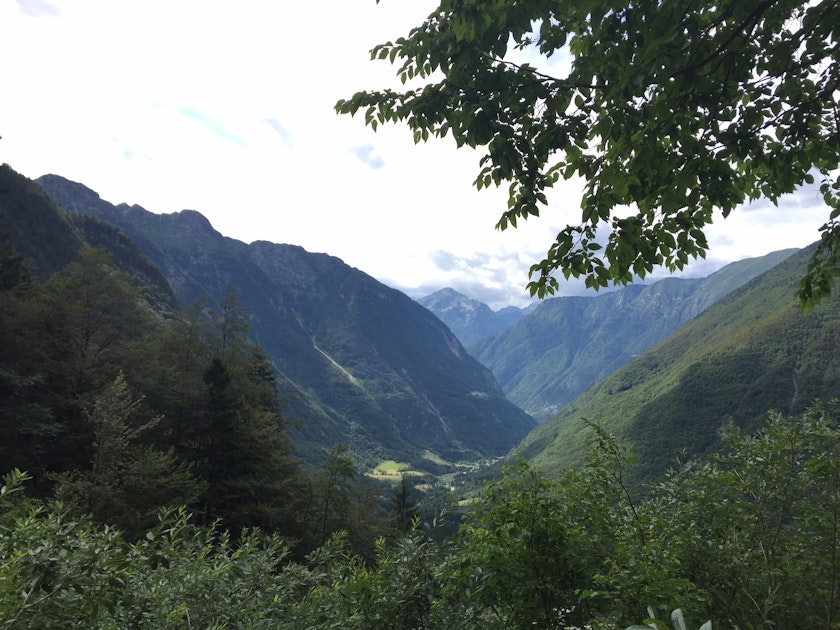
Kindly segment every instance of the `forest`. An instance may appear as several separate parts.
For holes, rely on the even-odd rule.
[[[319,468],[302,466],[292,454],[287,419],[266,354],[248,339],[248,316],[232,287],[217,312],[198,303],[185,311],[151,306],[102,250],[88,249],[44,282],[36,281],[6,243],[0,250],[0,427],[0,459],[7,468],[0,493],[0,618],[4,628],[122,627],[175,628],[623,628],[639,623],[694,628],[710,620],[714,627],[836,627],[840,498],[840,434],[836,404],[817,404],[796,418],[769,411],[768,425],[753,436],[726,428],[723,448],[704,460],[677,461],[663,480],[640,489],[627,482],[634,455],[594,420],[585,466],[549,479],[521,460],[465,502],[424,506],[409,484],[378,484],[360,473],[343,445],[334,445]]]
[[[301,554],[316,547],[338,528],[359,532],[359,539],[371,539],[365,527],[385,534],[387,518],[376,521],[377,510],[366,504],[376,496],[340,444],[331,449],[319,471],[304,470],[293,457],[286,429],[293,419],[284,417],[269,359],[258,346],[249,342],[247,316],[232,288],[218,313],[197,303],[186,313],[164,308],[153,309],[122,273],[110,266],[108,253],[90,248],[41,285],[30,277],[23,263],[5,245],[2,258],[3,287],[0,302],[0,391],[1,460],[8,471],[17,467],[32,476],[26,490],[39,499],[59,501],[70,515],[91,514],[96,521],[118,527],[134,538],[156,523],[158,509],[164,505],[188,505],[199,523],[218,522],[231,531],[249,526],[282,533]]]

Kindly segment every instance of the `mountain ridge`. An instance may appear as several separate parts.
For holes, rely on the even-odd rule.
[[[510,306],[494,311],[486,304],[463,294],[450,287],[446,287],[416,300],[443,321],[465,346],[476,341],[513,325],[538,306],[535,304],[522,308]]]
[[[545,419],[571,402],[582,392],[663,340],[674,330],[700,313],[722,297],[793,254],[797,250],[787,249],[728,265],[707,277],[698,279],[666,278],[648,285],[632,284],[614,291],[590,296],[557,297],[546,300],[512,326],[467,345],[468,350],[493,372],[508,397],[538,419]]]
[[[299,442],[307,452],[329,442],[345,442],[372,461],[384,455],[398,455],[430,468],[433,464],[421,456],[426,449],[447,459],[472,458],[504,454],[535,425],[532,418],[507,401],[491,373],[471,357],[444,324],[410,298],[327,254],[312,254],[300,247],[259,241],[248,245],[219,234],[199,212],[191,211],[156,216],[138,206],[112,205],[87,187],[52,174],[35,180],[62,208],[103,219],[122,229],[161,270],[182,305],[204,297],[211,308],[217,307],[228,284],[234,285],[251,318],[252,338],[263,346],[281,374],[281,383],[296,400],[294,413],[309,420],[299,429]],[[302,454],[312,460],[312,452]]]
[[[796,290],[814,246],[802,250],[720,299],[698,316],[686,322],[661,343],[589,389],[533,431],[512,451],[550,474],[580,465],[583,445],[593,435],[582,419],[598,422],[636,452],[637,460],[632,473],[633,483],[653,482],[684,452],[689,463],[719,445],[720,430],[732,425],[749,434],[763,425],[770,410],[776,409],[786,414],[797,414],[818,399],[827,400],[840,396],[840,300],[835,298],[822,302],[813,313],[803,314],[796,298]]]

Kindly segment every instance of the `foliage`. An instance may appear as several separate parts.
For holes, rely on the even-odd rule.
[[[57,482],[57,494],[72,514],[92,514],[96,522],[117,525],[132,537],[152,526],[158,507],[171,504],[214,503],[211,520],[224,516],[229,527],[255,526],[276,527],[293,511],[289,498],[296,468],[282,423],[273,371],[264,354],[244,339],[248,326],[228,334],[230,347],[218,349],[220,355],[213,359],[211,342],[217,329],[183,317],[155,321],[138,292],[112,267],[108,255],[100,250],[83,250],[79,256],[42,286],[26,282],[0,292],[0,335],[5,351],[0,361],[0,429],[0,454],[8,466],[27,467],[38,475],[33,490],[47,496]],[[216,445],[217,454],[210,458],[208,444]],[[209,461],[224,470],[210,470]]]
[[[508,470],[503,480],[487,486],[474,512],[468,514],[460,531],[464,544],[461,573],[464,585],[472,595],[472,602],[497,627],[551,627],[557,618],[557,611],[576,608],[581,601],[577,591],[585,581],[582,571],[580,549],[575,547],[568,532],[572,507],[559,484],[541,477],[521,460],[517,467]]]
[[[833,627],[837,621],[838,549],[840,542],[840,409],[835,405],[815,406],[799,418],[787,419],[774,412],[766,428],[752,436],[730,431],[726,448],[713,459],[678,468],[642,498],[631,493],[622,480],[629,454],[598,424],[587,468],[550,481],[522,461],[486,488],[454,539],[439,541],[418,523],[392,546],[380,537],[370,561],[353,552],[345,533],[336,533],[304,559],[294,562],[287,546],[276,535],[243,529],[235,538],[216,525],[195,523],[184,510],[163,510],[159,523],[136,542],[129,542],[112,527],[95,527],[89,519],[69,517],[59,506],[43,508],[20,492],[26,476],[15,471],[5,477],[0,495],[0,624],[15,628],[100,627],[394,628],[623,628],[640,621],[663,629],[669,616],[675,628],[698,627],[709,619],[714,627]]]
[[[0,265],[4,279],[10,282],[0,290],[0,346],[3,350],[0,355],[0,459],[7,467],[26,469],[37,475],[45,472],[45,464],[52,452],[51,441],[61,430],[44,399],[44,376],[38,342],[41,338],[33,324],[34,313],[33,297],[38,291],[37,285],[26,280],[21,283],[21,269],[7,250],[1,250]]]
[[[418,504],[414,497],[416,496],[416,491],[405,477],[402,477],[399,483],[393,493],[389,515],[394,522],[394,526],[397,532],[404,534],[408,532],[418,517],[417,512]]]
[[[62,511],[41,509],[22,499],[21,484],[27,477],[16,472],[6,477],[0,498],[0,623],[7,628],[62,628],[68,626],[154,628],[360,628],[418,628],[428,615],[435,593],[431,588],[437,578],[439,549],[418,532],[406,538],[392,551],[379,544],[377,569],[371,571],[349,550],[342,535],[335,536],[311,556],[305,565],[289,563],[287,549],[280,539],[251,531],[242,532],[234,545],[227,534],[211,526],[195,525],[183,510],[161,512],[160,523],[137,542],[129,544],[113,528],[95,529],[88,520],[69,519]]]
[[[681,270],[692,257],[705,256],[708,246],[704,231],[717,209],[726,217],[742,202],[766,198],[773,201],[820,176],[822,197],[832,211],[799,293],[806,304],[828,294],[840,260],[840,183],[836,171],[840,162],[837,104],[840,69],[836,54],[840,10],[834,1],[725,2],[589,2],[442,0],[438,8],[406,37],[374,47],[370,57],[398,63],[397,74],[404,83],[419,79],[424,85],[413,89],[360,92],[335,104],[339,114],[363,112],[368,126],[403,120],[413,132],[415,142],[451,134],[458,146],[485,147],[475,184],[478,189],[510,181],[508,206],[496,225],[502,230],[539,213],[548,204],[547,191],[562,179],[579,177],[586,183],[580,203],[580,221],[562,228],[543,261],[532,266],[530,292],[544,297],[559,286],[552,272],[583,278],[594,288],[627,282],[651,272],[657,265]]]
[[[439,530],[426,531],[416,518],[402,537],[378,515],[384,510],[375,486],[359,477],[349,450],[339,445],[327,454],[324,468],[300,473],[292,456],[269,356],[247,340],[247,316],[231,290],[219,315],[205,320],[202,306],[171,320],[149,318],[142,299],[101,253],[88,252],[43,287],[33,283],[0,291],[0,338],[3,342],[0,454],[57,473],[59,501],[48,499],[50,487],[14,470],[0,487],[0,624],[7,628],[112,627],[418,628],[601,627],[619,627],[680,608],[692,628],[710,617],[716,626],[832,627],[836,626],[840,489],[840,434],[837,405],[818,406],[791,420],[774,413],[763,432],[729,431],[726,450],[709,462],[692,458],[642,496],[630,484],[631,457],[601,425],[588,426],[593,438],[584,467],[551,481],[523,462],[486,486],[455,538],[439,541]],[[798,390],[803,397],[835,355],[831,311],[818,311],[807,320],[822,336],[812,337],[780,315],[770,324],[788,331],[790,345],[762,346],[761,358],[804,357],[814,365],[797,365]],[[156,508],[196,496],[194,517],[184,508],[163,507],[150,530],[147,521]],[[394,499],[403,523],[412,510],[407,486]],[[738,310],[752,320],[773,301],[766,297]],[[735,364],[720,361],[721,370],[757,369],[747,358]],[[793,351],[804,345],[821,347],[820,360]],[[735,346],[730,338],[710,337],[710,345]],[[637,389],[636,375],[623,373],[628,391]],[[697,404],[694,390],[683,388],[687,404]],[[730,402],[723,391],[715,404],[725,408]],[[24,482],[36,491],[31,499],[22,492]],[[674,354],[685,353],[679,339]]]
[[[72,395],[80,396],[91,388],[101,387],[110,379],[130,352],[136,348],[136,341],[142,337],[149,322],[138,293],[128,282],[125,274],[117,272],[110,263],[110,256],[105,250],[83,249],[77,260],[70,263],[44,284],[44,309],[50,318],[44,323],[52,328],[53,342],[63,344],[54,348],[62,375],[67,380]]]
[[[683,569],[708,596],[719,618],[732,626],[833,627],[840,612],[837,599],[840,480],[840,430],[837,404],[814,406],[800,418],[788,420],[774,411],[766,428],[754,435],[744,435],[734,429],[726,436],[727,449],[712,460],[688,472],[674,473],[662,486],[663,507],[684,533],[685,550],[682,556]]]
[[[4,233],[0,233],[0,291],[4,292],[18,287],[25,286],[31,280],[30,275],[24,264],[23,258],[15,254],[8,242],[8,235]]]
[[[308,486],[309,498],[301,519],[307,532],[306,548],[312,549],[323,544],[330,538],[331,534],[341,528],[341,524],[347,524],[351,502],[351,483],[357,474],[356,466],[348,452],[347,445],[338,444],[330,448],[323,465],[319,470],[308,474],[305,479]]]
[[[138,438],[159,423],[160,416],[137,427],[135,419],[141,399],[134,398],[127,385],[124,374],[120,374],[95,400],[92,411],[86,412],[87,420],[92,424],[94,436],[93,455],[90,468],[86,470],[77,469],[56,475],[57,486],[54,494],[73,515],[90,515],[98,522],[116,526],[132,537],[139,536],[155,523],[158,509],[163,506],[189,505],[195,502],[206,490],[206,483],[200,482],[185,464],[177,459],[173,449],[163,452],[137,442]]]

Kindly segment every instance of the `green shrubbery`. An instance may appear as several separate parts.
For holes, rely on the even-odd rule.
[[[44,506],[23,494],[24,473],[7,474],[0,499],[0,624],[6,628],[100,627],[105,628],[519,628],[624,627],[641,621],[659,628],[679,608],[690,629],[710,619],[715,627],[834,627],[837,618],[838,542],[840,507],[840,437],[836,409],[817,406],[796,420],[773,413],[766,428],[754,437],[730,431],[726,448],[709,461],[684,463],[643,497],[632,496],[623,480],[627,455],[600,426],[586,468],[548,481],[523,462],[507,470],[503,478],[488,485],[454,537],[440,541],[416,521],[413,530],[391,544],[380,538],[370,562],[353,552],[344,533],[336,534],[303,560],[293,561],[281,538],[254,530],[236,532],[235,543],[221,528],[193,522],[184,510],[163,510],[159,524],[134,543],[85,517],[70,517],[60,505]]]

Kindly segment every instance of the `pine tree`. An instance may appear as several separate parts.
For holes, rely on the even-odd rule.
[[[92,408],[84,413],[95,437],[92,450],[93,456],[88,468],[66,472],[55,476],[57,482],[56,495],[73,514],[90,514],[100,523],[116,525],[133,537],[153,525],[159,508],[168,505],[189,505],[202,493],[202,486],[183,463],[179,462],[172,451],[163,452],[143,445],[140,440],[141,435],[154,429],[160,418],[137,425],[141,399],[134,396],[127,385],[125,375],[120,373],[96,398]]]

